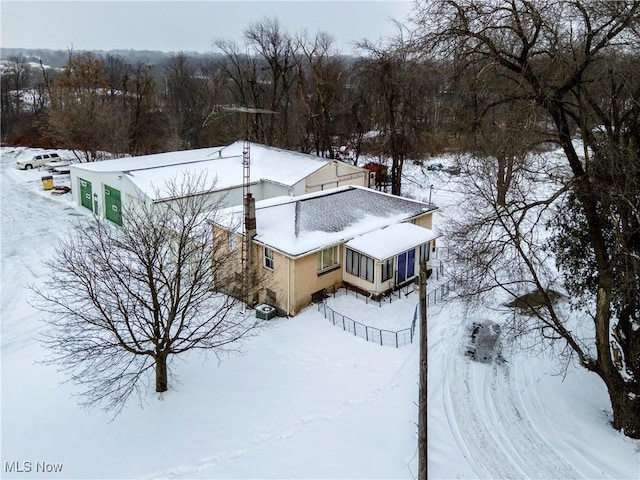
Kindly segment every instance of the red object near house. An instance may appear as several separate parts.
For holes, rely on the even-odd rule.
[[[388,167],[385,165],[373,162],[369,162],[362,167],[375,173],[375,185],[384,185],[387,181],[387,177]]]

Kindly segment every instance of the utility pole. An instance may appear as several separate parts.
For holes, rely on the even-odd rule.
[[[418,446],[419,451],[418,462],[418,480],[427,480],[427,376],[428,372],[427,361],[427,348],[428,344],[427,325],[427,267],[426,262],[420,261],[419,284],[420,342],[420,368],[419,379]]]

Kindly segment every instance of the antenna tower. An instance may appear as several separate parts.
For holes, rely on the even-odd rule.
[[[243,193],[243,223],[244,239],[241,252],[242,272],[242,299],[246,305],[251,306],[253,302],[252,294],[254,285],[254,276],[252,270],[252,240],[256,233],[255,206],[255,200],[252,198],[250,190],[250,169],[251,157],[249,133],[249,115],[254,114],[276,114],[277,112],[265,109],[250,108],[232,105],[221,105],[209,115],[219,111],[245,113],[245,136],[242,155],[243,175],[242,187]]]

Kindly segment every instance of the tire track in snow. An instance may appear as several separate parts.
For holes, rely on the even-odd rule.
[[[470,381],[469,360],[463,357],[458,351],[450,352],[445,379],[444,398],[447,420],[458,444],[475,473],[481,478],[519,479],[526,477],[526,473],[518,467],[517,463],[512,461],[499,440],[494,437],[491,426],[485,421],[486,416],[477,408],[478,404],[472,391]]]
[[[2,290],[3,320],[0,338],[1,350],[8,352],[21,349],[33,343],[44,325],[39,320],[35,320],[37,312],[31,308],[26,309],[20,306],[23,300],[32,296],[27,285],[20,284],[21,279],[28,278],[33,285],[39,285],[49,276],[48,258],[33,254],[40,251],[39,245],[46,244],[55,245],[62,233],[66,231],[69,224],[69,210],[76,211],[65,202],[49,198],[34,191],[34,184],[40,189],[41,182],[35,179],[29,180],[29,175],[37,173],[16,170],[14,162],[15,156],[3,154],[0,163],[0,204],[4,205],[2,212],[1,234],[0,238],[2,265]]]
[[[505,366],[493,365],[486,383],[488,395],[486,397],[487,407],[491,408],[494,415],[494,424],[499,431],[504,442],[510,444],[521,467],[527,474],[527,478],[538,479],[573,479],[584,478],[581,474],[569,464],[565,458],[545,439],[535,427],[528,416],[520,395],[517,385],[509,368]]]
[[[481,478],[577,479],[585,477],[568,462],[537,430],[528,416],[517,385],[509,368],[505,366],[476,364],[463,356],[459,351],[450,352],[445,379],[444,394],[446,416],[456,441],[476,474]]]

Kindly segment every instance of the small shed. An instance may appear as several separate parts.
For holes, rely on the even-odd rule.
[[[370,176],[370,185],[372,188],[375,184],[376,189],[380,189],[383,187],[388,186],[389,182],[388,173],[388,167],[384,164],[373,162],[367,162],[363,168],[374,174]]]

